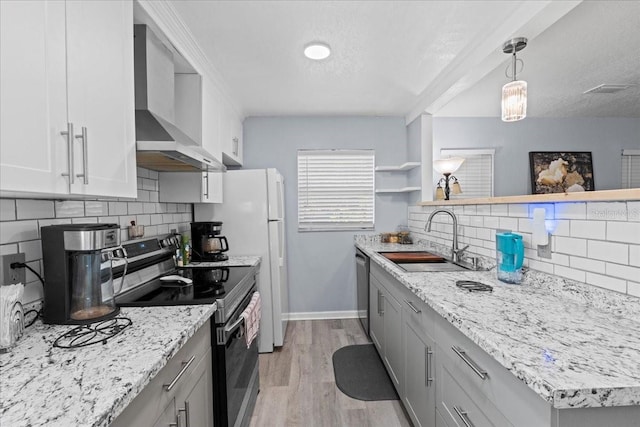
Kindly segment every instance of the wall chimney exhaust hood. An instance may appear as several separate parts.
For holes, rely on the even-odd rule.
[[[135,106],[137,161],[137,166],[157,171],[169,172],[176,171],[184,172],[211,171],[225,171],[226,167],[175,125],[174,63],[172,53],[146,25],[134,25]]]

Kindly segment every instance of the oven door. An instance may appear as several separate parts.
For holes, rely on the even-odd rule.
[[[245,337],[242,333],[244,329],[240,315],[249,303],[253,295],[255,287],[243,300],[238,308],[224,325],[216,325],[216,346],[214,354],[214,370],[216,374],[214,380],[214,426],[239,426],[248,425],[254,407],[259,385],[258,372],[258,346],[256,338],[247,349]]]

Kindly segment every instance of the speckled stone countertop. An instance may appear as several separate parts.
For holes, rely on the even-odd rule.
[[[574,408],[640,405],[640,299],[599,289],[542,273],[527,271],[522,285],[509,285],[497,280],[495,270],[476,272],[472,271],[427,273],[407,273],[376,252],[381,251],[403,251],[420,250],[421,246],[411,245],[383,244],[366,239],[356,239],[355,244],[370,256],[371,260],[383,268],[420,298],[555,408]],[[455,287],[455,280],[475,280],[493,286],[493,293],[473,293]]]
[[[55,339],[73,327],[69,325],[44,325],[39,321],[27,329],[25,334],[9,352],[0,355],[0,427],[85,427],[105,427],[118,416],[195,333],[216,311],[216,304],[136,308],[132,307],[122,308],[120,316],[127,316],[133,323],[121,333],[105,343],[72,350],[51,347]],[[227,262],[200,264],[199,267],[226,266],[257,266],[261,261],[260,256],[231,256]]]
[[[1,427],[36,426],[56,427],[106,426],[115,419],[195,333],[216,312],[216,304],[208,305],[172,306],[137,308],[122,308],[120,315],[132,319],[132,325],[105,343],[74,349],[53,348],[52,344],[56,338],[71,329],[71,325],[45,325],[39,321],[27,329],[25,334],[11,351],[0,355],[0,423]]]
[[[225,261],[215,262],[193,262],[182,268],[201,268],[220,267],[243,266],[253,266],[258,265],[261,261],[261,256],[229,256],[229,259]]]

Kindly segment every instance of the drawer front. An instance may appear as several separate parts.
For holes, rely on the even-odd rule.
[[[460,385],[471,398],[477,402],[486,402],[500,409],[501,413],[509,419],[514,425],[523,426],[541,426],[549,424],[551,413],[551,406],[525,384],[478,346],[469,339],[443,318],[439,317],[437,321],[436,332],[436,340],[441,362],[450,365],[450,371]]]
[[[208,355],[207,351],[211,350],[211,340],[210,321],[207,321],[167,363],[150,382],[115,420],[111,427],[140,426],[150,426],[163,411],[180,390],[182,385],[195,370],[202,358]],[[165,385],[169,385],[174,382],[172,389],[167,391]]]
[[[438,373],[438,381],[439,389],[437,403],[437,409],[445,420],[448,425],[453,426],[468,427],[472,426],[477,427],[490,427],[495,426],[500,427],[513,426],[488,400],[475,399],[465,392],[462,385],[457,382],[455,372],[458,368],[445,358],[439,361],[440,369]]]

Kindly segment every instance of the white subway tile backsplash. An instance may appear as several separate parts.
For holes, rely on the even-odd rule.
[[[94,201],[85,201],[85,216],[102,216],[109,215],[108,202]]]
[[[139,214],[143,213],[143,203],[134,202],[131,202],[127,203],[128,214],[131,215]]]
[[[633,296],[640,297],[640,283],[636,282],[628,281],[627,284],[627,292],[628,294]]]
[[[522,232],[526,232],[531,233],[532,231],[532,222],[530,218],[519,218],[518,221],[518,226],[517,231]]]
[[[489,229],[483,228],[476,228],[476,238],[481,239],[486,241],[490,241],[491,239],[491,234],[492,234]]]
[[[624,221],[627,221],[628,216],[627,213],[627,202],[587,202],[587,219],[592,220]]]
[[[140,202],[149,202],[150,200],[150,192],[146,190],[138,190],[137,195],[137,201]]]
[[[120,221],[118,216],[106,216],[104,217],[97,218],[99,223],[109,224],[111,223],[120,224]]]
[[[554,264],[559,265],[566,266],[570,266],[570,257],[567,255],[562,254],[558,253],[552,253],[552,257],[551,260]]]
[[[156,191],[152,191],[150,192],[149,193],[149,201],[155,203],[159,202],[159,193]]]
[[[0,199],[0,221],[14,221],[16,218],[16,200],[10,199]]]
[[[139,225],[143,225],[148,226],[146,225],[151,225],[150,216],[151,215],[138,215],[137,218],[137,224]]]
[[[71,220],[73,224],[84,224],[95,223],[99,222],[97,217],[80,217],[78,218],[72,218]]]
[[[18,245],[14,243],[10,244],[8,244],[0,245],[0,255],[14,254],[18,252]]]
[[[476,214],[479,215],[490,215],[491,211],[491,205],[477,205],[476,208]]]
[[[550,224],[546,224],[548,231],[553,235],[559,236],[563,236],[567,237],[570,236],[570,228],[572,221],[566,220],[556,220],[554,221],[550,221],[549,220]]]
[[[158,232],[158,227],[156,226],[145,226],[145,235],[150,236],[161,236],[162,234]],[[169,233],[165,233],[163,234],[168,234]]]
[[[528,209],[528,205],[526,204],[509,204],[508,207],[508,215],[511,217],[527,217],[529,216]]]
[[[167,208],[166,212],[170,213],[174,213],[177,212],[177,204],[175,203],[167,203]],[[448,220],[446,221],[451,221],[451,218],[447,215],[439,214],[439,219],[443,219],[441,218],[444,217]]]
[[[150,224],[152,225],[156,225],[161,224],[163,219],[163,215],[161,214],[153,214],[155,215],[150,215]]]
[[[582,238],[604,240],[606,236],[606,222],[604,221],[571,220],[570,233],[571,237],[575,237]]]
[[[555,219],[586,219],[586,203],[581,202],[579,203],[557,203],[555,206]]]
[[[626,281],[603,275],[588,272],[586,275],[586,283],[603,288],[623,293],[626,293],[627,289],[627,283]]]
[[[128,213],[127,208],[127,203],[125,202],[109,202],[108,205],[109,212],[108,215],[113,216],[118,215],[116,216],[125,215]]]
[[[508,216],[508,205],[504,204],[493,204],[495,205],[491,205],[491,215],[494,216]]]
[[[629,264],[629,246],[625,244],[605,242],[603,241],[588,241],[588,257],[600,260],[608,261],[621,264]]]
[[[29,262],[41,259],[42,257],[42,251],[41,240],[33,240],[27,241],[20,242],[18,246],[19,248],[19,252],[25,253],[25,258],[26,262]]]
[[[39,229],[46,226],[62,224],[71,224],[71,219],[69,218],[60,218],[56,219],[51,219],[41,220],[43,219],[38,220],[38,227]],[[40,234],[40,231],[38,231],[38,234]]]
[[[640,281],[640,268],[612,263],[607,262],[606,265],[606,274],[609,276],[617,277],[622,279]]]
[[[469,225],[473,226],[474,227],[483,227],[484,225],[483,217],[479,216],[474,216],[470,218]]]
[[[628,201],[627,204],[628,221],[639,222],[640,222],[640,201]]]
[[[463,205],[463,213],[469,215],[476,215],[477,212],[476,205]]]
[[[630,245],[629,248],[629,264],[635,266],[640,266],[640,245]]]
[[[85,215],[84,205],[84,201],[55,201],[55,216],[58,218],[81,217]]]
[[[605,262],[592,259],[579,257],[575,256],[570,256],[570,267],[578,269],[598,273],[605,274]]]
[[[17,199],[15,202],[17,214],[16,219],[19,220],[44,218],[55,218],[54,202],[50,200]]]
[[[529,260],[529,268],[540,271],[545,272],[550,274],[554,274],[554,264],[537,260],[530,259],[532,260]]]
[[[587,240],[567,237],[557,236],[553,236],[553,250],[556,252],[583,257],[587,255]]]
[[[138,167],[137,170],[137,175],[138,179],[145,178],[149,178],[150,176],[150,172],[152,172],[148,169]]]
[[[22,221],[0,222],[0,244],[11,243],[30,240],[38,239],[39,233],[38,224],[36,220],[30,220],[26,221]]]
[[[499,227],[499,217],[485,216],[483,219],[484,227],[492,229],[498,229]]]
[[[147,170],[148,171],[148,175],[147,177],[149,178],[157,181],[159,178],[159,171]]]
[[[143,203],[143,212],[146,214],[155,214],[156,212],[156,204],[154,203]]]
[[[584,271],[571,268],[559,265],[554,265],[554,274],[574,280],[581,282],[585,282],[586,273]]]
[[[514,231],[518,229],[518,218],[500,217],[499,220],[499,228],[507,230],[511,230]]]
[[[609,241],[622,242],[640,244],[640,222],[622,222],[606,221],[606,240]]]

